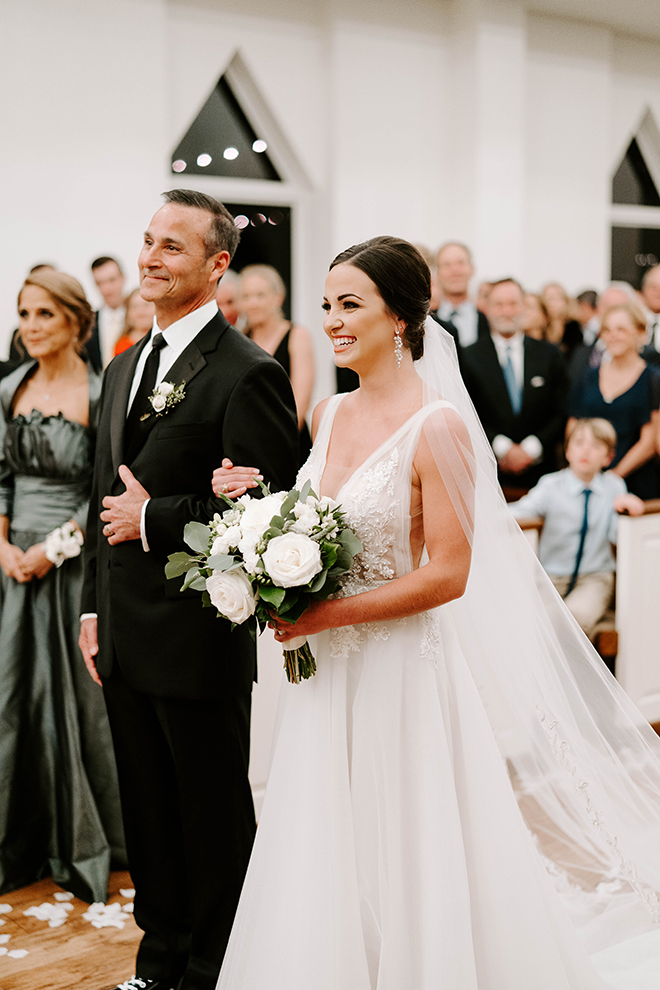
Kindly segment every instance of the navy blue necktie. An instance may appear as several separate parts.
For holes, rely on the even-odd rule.
[[[587,488],[581,493],[585,496],[584,511],[578,546],[573,573],[566,592],[563,597],[567,597],[575,587],[583,554],[585,541],[588,528],[588,508],[589,498],[592,493],[591,489]]]

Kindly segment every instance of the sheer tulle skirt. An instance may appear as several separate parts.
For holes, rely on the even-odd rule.
[[[257,839],[218,987],[222,990],[392,990],[530,990],[593,990],[604,987],[561,905],[525,825],[481,701],[457,642],[449,609],[426,615],[361,629],[359,643],[350,651],[340,631],[323,633],[313,643],[319,671],[309,682],[285,686],[281,722]]]

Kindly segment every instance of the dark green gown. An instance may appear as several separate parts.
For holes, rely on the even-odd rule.
[[[126,863],[115,762],[102,690],[90,679],[77,644],[83,571],[81,555],[52,568],[42,579],[21,584],[0,572],[0,895],[50,874],[56,882],[85,900],[105,901],[111,857],[120,865]],[[36,362],[19,368],[0,382],[0,514],[10,517],[10,541],[24,549],[43,540],[47,533],[73,517],[84,529],[91,484],[95,429],[102,382],[93,372],[89,372],[90,426],[34,411],[28,416],[12,416],[13,397],[24,378],[36,370]]]

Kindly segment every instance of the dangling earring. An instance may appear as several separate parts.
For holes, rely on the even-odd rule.
[[[398,368],[400,368],[402,363],[403,351],[401,336],[399,332],[395,332],[394,345],[395,356]]]

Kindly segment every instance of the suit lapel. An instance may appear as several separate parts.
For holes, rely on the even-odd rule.
[[[489,333],[488,337],[482,337],[483,342],[484,362],[486,366],[488,376],[492,382],[494,395],[492,400],[499,408],[507,410],[512,417],[514,415],[504,375],[499,359],[497,350]]]
[[[208,364],[204,355],[216,349],[221,338],[229,326],[222,314],[218,313],[198,334],[184,350],[165,374],[163,381],[171,382],[175,387],[184,384],[186,393],[191,383],[198,373]],[[154,427],[166,417],[153,415],[145,422],[146,430],[145,443]],[[125,419],[126,413],[126,407],[123,414]],[[185,394],[182,405],[185,405]]]
[[[115,474],[123,460],[124,446],[124,431],[128,408],[128,402],[136,367],[139,357],[151,338],[147,336],[144,341],[129,350],[126,354],[127,360],[123,362],[122,367],[118,374],[118,379],[115,385],[111,410],[110,429],[111,450],[113,467]]]
[[[544,370],[537,360],[539,356],[538,349],[534,347],[534,341],[525,336],[523,343],[523,388],[521,412],[525,408],[535,391],[530,384],[532,379],[540,374]]]

